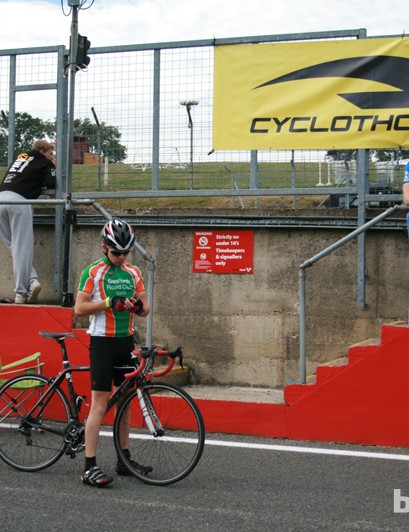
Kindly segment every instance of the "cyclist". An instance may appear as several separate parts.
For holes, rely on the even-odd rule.
[[[150,309],[140,269],[125,261],[135,241],[135,235],[130,225],[118,218],[112,218],[102,229],[102,246],[104,257],[85,268],[81,275],[75,306],[75,314],[79,316],[91,316],[88,332],[90,338],[91,393],[92,397],[90,410],[85,427],[85,464],[81,477],[83,483],[93,486],[103,487],[112,482],[114,478],[103,473],[96,463],[96,454],[101,424],[106,411],[112,384],[119,386],[124,379],[124,375],[132,364],[131,352],[134,348],[133,331],[133,319],[136,312],[141,316],[148,316]],[[128,448],[129,429],[124,426],[122,431],[121,445],[126,455],[130,456]],[[153,470],[150,466],[143,466],[132,460],[132,466],[145,474]],[[116,471],[120,476],[129,474],[122,462],[118,459]],[[115,371],[114,366],[125,367],[122,372]]]

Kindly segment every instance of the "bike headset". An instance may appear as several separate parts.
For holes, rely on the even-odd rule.
[[[108,222],[106,223],[101,232],[103,242],[110,248],[116,251],[125,252],[129,251],[135,241],[135,236],[133,230],[129,224],[118,218],[113,218]],[[105,254],[107,257],[107,250]]]

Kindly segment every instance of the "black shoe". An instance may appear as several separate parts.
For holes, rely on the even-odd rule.
[[[83,483],[92,486],[103,487],[114,481],[113,480],[113,477],[106,475],[101,471],[99,467],[95,466],[86,471],[84,469],[82,472],[81,479]]]
[[[151,466],[145,466],[138,463],[131,459],[130,458],[129,463],[138,473],[145,475],[146,475],[154,470]],[[122,462],[118,460],[116,467],[116,471],[118,475],[121,475],[128,476],[132,474],[127,470]]]

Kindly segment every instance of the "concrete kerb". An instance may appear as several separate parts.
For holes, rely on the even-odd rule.
[[[282,389],[273,389],[249,387],[229,386],[194,385],[193,385],[188,385],[183,388],[195,399],[242,402],[249,403],[278,404],[284,404],[284,393]]]
[[[170,382],[179,386],[186,390],[194,399],[226,401],[234,401],[252,403],[279,404],[284,403],[284,393],[282,389],[272,389],[256,387],[248,387],[221,385],[206,385],[192,384],[189,366],[175,367],[166,375],[162,377],[153,378],[152,381],[159,381]]]

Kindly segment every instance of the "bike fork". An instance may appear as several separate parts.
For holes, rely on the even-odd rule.
[[[163,436],[165,432],[155,410],[150,398],[149,393],[143,394],[141,390],[137,387],[137,394],[139,401],[142,413],[145,420],[147,426],[152,436],[157,437]]]

